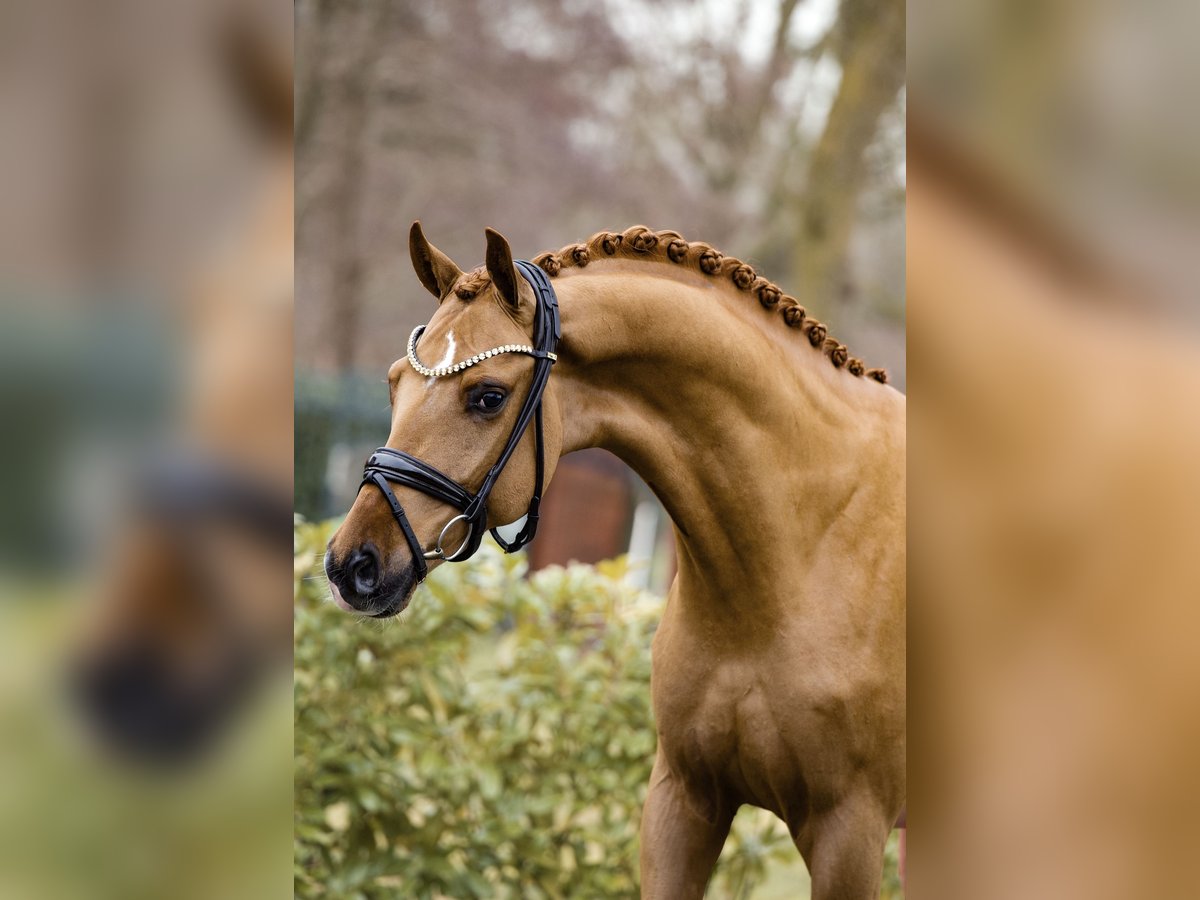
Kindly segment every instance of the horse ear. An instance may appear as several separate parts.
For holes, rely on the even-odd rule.
[[[462,273],[455,263],[426,239],[419,221],[414,221],[411,227],[409,243],[410,254],[415,271],[422,284],[433,294],[441,300]]]
[[[509,244],[503,235],[488,227],[485,231],[487,242],[487,248],[485,260],[486,268],[496,289],[505,302],[514,310],[519,309],[519,283]]]

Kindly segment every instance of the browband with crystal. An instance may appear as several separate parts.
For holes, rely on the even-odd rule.
[[[505,353],[518,353],[538,358],[545,358],[555,362],[558,356],[552,352],[538,350],[529,345],[506,344],[480,353],[460,362],[432,369],[422,364],[416,354],[416,345],[426,326],[418,326],[411,334],[407,348],[407,359],[412,368],[422,376],[437,378],[456,373],[479,363],[491,357]]]

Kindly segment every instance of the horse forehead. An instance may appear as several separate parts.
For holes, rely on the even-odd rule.
[[[452,339],[460,354],[468,349],[472,352],[490,348],[497,344],[519,340],[521,336],[515,324],[495,303],[483,298],[478,298],[470,302],[448,300],[439,307],[422,334],[419,345],[422,361],[428,363],[426,357],[433,358],[447,350]]]

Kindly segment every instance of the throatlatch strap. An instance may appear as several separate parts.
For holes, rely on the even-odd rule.
[[[494,528],[490,531],[497,542],[506,553],[516,552],[532,541],[536,534],[539,518],[540,502],[544,484],[544,450],[542,408],[539,402],[535,415],[535,440],[536,444],[535,467],[535,481],[534,490],[526,514],[526,520],[520,532],[516,535],[510,544]]]

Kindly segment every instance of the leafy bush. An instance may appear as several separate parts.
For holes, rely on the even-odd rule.
[[[661,610],[661,599],[632,589],[622,581],[623,563],[545,569],[526,578],[524,556],[507,557],[488,545],[470,563],[439,567],[397,622],[356,621],[324,601],[328,588],[316,573],[330,526],[297,526],[295,642],[295,890],[298,897],[596,898],[637,896],[637,826],[656,747],[649,700],[650,641]],[[738,818],[709,894],[746,897],[776,859],[798,864],[798,855],[781,824],[767,814]]]

